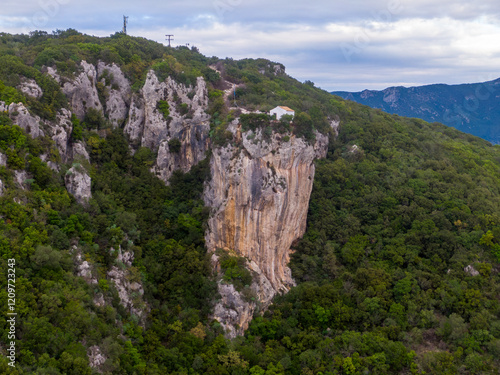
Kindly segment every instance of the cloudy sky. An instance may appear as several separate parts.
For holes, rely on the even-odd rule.
[[[73,28],[88,34],[106,36],[122,29],[123,15],[129,15],[128,34],[165,42],[164,34],[174,34],[173,45],[196,45],[204,55],[235,58],[262,57],[285,64],[288,74],[302,81],[310,80],[323,89],[356,91],[364,89],[379,89],[397,85],[410,86],[434,83],[461,83],[485,81],[500,77],[500,2],[493,0],[466,1],[462,0],[308,0],[184,0],[180,1],[136,0],[99,0],[2,0],[0,15],[0,32],[25,33],[34,30],[51,30]]]

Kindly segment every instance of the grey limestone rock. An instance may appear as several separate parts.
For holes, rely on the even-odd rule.
[[[81,204],[86,204],[92,196],[91,189],[91,178],[84,169],[80,166],[74,166],[68,170],[65,177],[65,182],[66,188],[69,193],[74,196],[77,201]]]
[[[130,83],[123,73],[119,66],[114,63],[110,65],[106,64],[103,62],[98,62],[97,69],[98,76],[103,84],[109,83],[107,84],[108,94],[105,105],[106,110],[105,112],[113,127],[119,127],[124,123],[127,118],[131,99],[131,92]]]
[[[192,166],[204,159],[209,146],[209,117],[205,111],[208,106],[208,95],[205,80],[199,76],[195,87],[187,86],[178,83],[169,77],[164,82],[160,82],[154,71],[149,71],[146,81],[139,94],[133,95],[131,102],[128,120],[124,130],[131,140],[144,147],[148,147],[158,152],[157,162],[151,170],[167,183],[174,170],[189,171]],[[168,102],[169,112],[168,118],[157,108],[160,101]],[[180,140],[180,148],[172,151],[168,143],[174,139]],[[181,108],[185,108],[184,112]]]
[[[13,122],[13,123],[18,125],[29,134],[34,138],[40,137],[44,135],[44,133],[40,126],[42,124],[40,117],[36,116],[30,114],[28,110],[23,103],[11,103],[8,108],[9,116]]]
[[[67,97],[73,111],[80,120],[83,120],[86,113],[89,108],[92,108],[102,112],[102,105],[100,102],[96,86],[97,80],[97,72],[95,66],[84,61],[83,60],[80,64],[82,71],[73,81],[69,81],[64,83],[62,88],[63,92]]]
[[[34,79],[23,79],[22,78],[21,83],[18,87],[18,89],[26,95],[37,99],[41,98],[43,94],[43,90],[41,88],[36,82]]]

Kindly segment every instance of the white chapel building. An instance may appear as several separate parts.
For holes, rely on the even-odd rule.
[[[278,106],[270,111],[270,116],[276,115],[276,119],[279,120],[280,120],[283,115],[289,115],[293,116],[295,115],[295,111],[285,106]]]

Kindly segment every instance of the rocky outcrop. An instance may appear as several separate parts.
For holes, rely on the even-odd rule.
[[[125,122],[128,116],[131,94],[131,88],[129,82],[120,68],[114,62],[110,65],[106,64],[103,62],[99,62],[97,66],[97,71],[100,82],[106,87],[105,114],[113,127],[121,127]]]
[[[205,111],[208,106],[208,97],[206,83],[202,77],[198,77],[196,86],[187,86],[178,83],[169,77],[164,82],[160,82],[154,72],[150,71],[147,76],[146,82],[139,94],[134,95],[131,102],[129,116],[125,129],[131,140],[142,146],[158,151],[157,163],[151,170],[167,183],[174,170],[189,171],[192,166],[204,159],[209,146],[209,117]],[[168,112],[159,109],[159,102],[168,103]],[[181,143],[173,150],[171,141],[176,139]]]
[[[61,108],[57,114],[55,121],[43,120],[38,116],[30,113],[23,103],[12,103],[7,106],[4,102],[0,102],[0,111],[4,111],[8,112],[9,116],[13,123],[19,126],[34,138],[42,137],[47,134],[55,143],[64,162],[69,161],[71,156],[68,153],[68,147],[70,136],[72,131],[71,112],[65,108]]]
[[[40,137],[44,135],[44,133],[40,126],[42,124],[40,117],[31,115],[28,110],[23,103],[11,103],[8,108],[9,116],[13,122],[19,126],[34,138]]]
[[[88,348],[87,354],[89,361],[89,366],[94,369],[99,373],[103,372],[101,368],[104,364],[106,362],[106,358],[101,351],[100,347],[96,345],[95,345]]]
[[[78,203],[83,204],[87,204],[89,200],[92,196],[91,189],[91,178],[83,168],[79,165],[75,165],[67,171],[64,179],[66,188],[69,193],[74,196]]]
[[[83,159],[87,161],[90,161],[90,157],[86,149],[84,144],[80,141],[72,144],[72,159],[75,160]]]
[[[48,134],[55,143],[64,162],[71,160],[71,155],[68,149],[70,142],[70,137],[72,132],[73,126],[71,120],[71,112],[63,107],[58,113],[56,117],[56,121],[46,126]]]
[[[95,66],[83,60],[79,65],[79,70],[73,78],[60,75],[54,67],[47,67],[46,72],[59,83],[68,100],[71,110],[63,108],[58,111],[55,121],[42,120],[37,116],[30,113],[23,103],[14,103],[7,105],[0,101],[0,110],[9,112],[9,117],[34,138],[48,135],[55,142],[64,163],[70,162],[79,157],[88,158],[88,154],[80,143],[73,144],[70,139],[73,128],[71,118],[72,112],[82,121],[90,108],[96,109],[105,115],[113,127],[119,127],[125,124],[125,132],[136,145],[147,147],[158,153],[157,160],[151,170],[167,183],[174,170],[189,171],[191,167],[204,159],[209,146],[209,117],[206,113],[208,106],[208,94],[205,80],[199,76],[194,86],[179,84],[170,77],[161,83],[153,71],[149,71],[145,84],[139,93],[132,95],[130,83],[118,65],[100,62]],[[27,95],[38,97],[44,94],[34,80],[22,79],[19,89]],[[160,101],[169,108],[159,110]]]
[[[93,266],[88,260],[83,260],[81,252],[77,252],[75,256],[76,270],[76,275],[83,278],[87,284],[92,285],[97,285],[98,281],[94,274],[93,270]],[[77,247],[73,247],[73,251],[78,251]]]
[[[192,124],[189,126],[181,128],[174,138],[180,141],[178,150],[171,148],[167,140],[162,141],[159,147],[156,163],[152,170],[158,177],[167,183],[170,177],[175,170],[180,170],[185,173],[189,171],[191,167],[197,164],[205,158],[209,143],[209,128],[208,124],[203,123],[201,124]]]
[[[63,92],[67,97],[73,111],[80,120],[82,121],[88,109],[92,108],[102,112],[102,106],[100,102],[96,86],[97,78],[97,71],[95,66],[84,61],[83,60],[80,64],[82,71],[75,79],[64,83],[62,89]]]
[[[31,176],[24,170],[15,170],[14,173],[14,179],[16,186],[26,191],[29,187],[29,183],[28,185],[27,180],[31,179]]]
[[[121,267],[112,266],[111,270],[107,272],[108,277],[114,284],[118,293],[121,305],[130,313],[136,315],[141,321],[145,317],[148,310],[148,305],[143,301],[144,290],[140,280],[134,280],[133,275],[134,274],[132,264],[134,257],[132,252],[127,251],[123,252],[120,247],[118,250],[117,263]]]
[[[469,276],[473,276],[473,277],[481,275],[480,274],[480,272],[475,269],[474,266],[470,265],[469,265],[464,268],[464,272],[468,274]]]
[[[304,140],[293,136],[285,138],[278,134],[274,134],[266,142],[260,130],[255,134],[251,131],[241,134],[233,128],[236,138],[242,137],[242,148],[236,148],[230,145],[213,150],[211,162],[211,180],[206,186],[204,196],[205,204],[212,208],[206,235],[206,242],[209,250],[214,251],[219,248],[234,250],[238,255],[248,259],[248,268],[255,274],[252,288],[257,295],[262,308],[266,308],[275,294],[287,291],[294,283],[288,266],[291,244],[305,233],[308,206],[315,172],[314,159],[326,156],[328,141],[328,136],[317,133],[315,144],[309,144]],[[250,304],[243,305],[234,299],[235,308],[228,307],[232,312],[218,310],[214,317],[227,326],[236,321],[244,329],[247,325],[255,307]],[[232,329],[231,334],[239,333]],[[221,295],[226,295],[223,289]]]
[[[224,329],[227,337],[233,338],[244,334],[244,332],[248,327],[249,322],[252,320],[253,314],[257,305],[255,302],[250,302],[244,299],[242,295],[237,291],[233,285],[229,284],[225,284],[219,281],[218,286],[218,291],[221,299],[215,304],[213,315],[219,322]]]
[[[26,79],[26,78],[21,80],[21,84],[17,87],[22,93],[26,95],[37,99],[41,98],[43,94],[43,90],[41,88],[36,82],[34,79]]]

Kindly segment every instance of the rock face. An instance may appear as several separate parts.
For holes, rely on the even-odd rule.
[[[26,95],[37,99],[41,98],[43,94],[43,90],[40,87],[36,82],[35,80],[31,79],[23,79],[18,87],[18,89]]]
[[[132,272],[133,267],[132,264],[134,257],[133,253],[128,251],[123,252],[119,246],[117,260],[121,267],[113,266],[107,273],[108,277],[114,284],[117,290],[121,305],[131,313],[137,316],[143,324],[149,308],[143,299],[144,291],[141,280],[133,281],[133,276],[134,272]],[[115,251],[112,247],[111,251]]]
[[[248,267],[254,274],[253,290],[257,295],[262,308],[266,308],[275,294],[287,291],[294,283],[288,266],[291,244],[305,233],[308,207],[315,172],[314,159],[326,156],[328,141],[328,136],[317,133],[314,145],[294,136],[285,142],[280,134],[273,134],[268,141],[263,140],[263,136],[260,130],[255,135],[250,131],[239,135],[237,130],[233,130],[237,138],[242,137],[242,149],[229,146],[214,149],[211,161],[211,181],[207,184],[204,195],[205,204],[213,209],[208,222],[206,241],[209,251],[214,251],[219,248],[233,250],[239,255],[248,259]],[[223,309],[216,309],[216,318],[229,329],[230,337],[240,333],[247,327],[255,306],[234,301],[235,308],[228,307],[233,311],[229,313]],[[235,293],[226,293],[225,287],[220,289],[221,297]],[[233,327],[235,322],[241,327],[239,331]]]
[[[63,92],[67,97],[73,111],[80,120],[82,121],[88,109],[92,108],[102,112],[102,107],[96,87],[97,77],[97,71],[95,66],[84,61],[80,64],[82,71],[73,81],[65,82],[62,88]]]
[[[86,204],[92,195],[91,190],[91,178],[82,167],[78,166],[74,166],[68,170],[65,177],[65,182],[66,188],[69,193],[74,196],[77,201],[81,204]]]
[[[125,129],[131,140],[144,147],[148,147],[158,151],[157,163],[151,170],[167,183],[173,171],[178,169],[187,172],[194,165],[205,158],[205,154],[209,146],[209,117],[205,112],[208,106],[208,95],[205,81],[202,77],[198,77],[196,86],[192,87],[177,83],[169,77],[164,82],[160,82],[154,72],[150,71],[147,76],[146,82],[140,93],[133,96],[128,120]],[[168,104],[168,116],[157,108],[161,101]],[[171,149],[173,139],[180,140],[180,145],[175,150]]]
[[[209,146],[209,117],[206,113],[208,106],[208,94],[205,80],[199,76],[195,86],[188,86],[178,83],[169,77],[161,83],[153,71],[149,71],[144,87],[136,94],[132,94],[131,85],[118,65],[101,62],[95,65],[82,61],[74,78],[60,75],[54,67],[47,67],[46,72],[59,83],[68,100],[71,110],[63,108],[59,110],[54,121],[43,120],[39,117],[30,113],[23,103],[14,103],[7,105],[0,101],[0,111],[7,111],[14,122],[35,138],[47,135],[55,141],[63,162],[70,162],[79,156],[89,160],[83,144],[72,143],[70,139],[73,128],[71,118],[72,112],[82,121],[90,108],[103,113],[113,127],[125,126],[124,131],[137,146],[149,147],[158,154],[157,160],[151,171],[167,183],[174,170],[189,171],[191,167],[204,159]],[[35,81],[23,78],[18,88],[28,96],[39,97],[44,93]],[[160,101],[168,105],[168,112],[158,110]]]
[[[42,137],[47,134],[55,143],[64,162],[68,161],[71,157],[68,153],[68,149],[69,139],[72,131],[71,112],[65,108],[61,108],[57,114],[54,121],[43,120],[38,116],[30,113],[23,103],[12,103],[7,106],[4,102],[0,102],[0,111],[4,111],[8,112],[9,116],[13,123],[19,126],[34,138]]]
[[[8,108],[9,116],[13,122],[19,126],[34,138],[36,138],[44,135],[43,131],[40,127],[41,119],[37,116],[32,116],[24,105],[23,103],[11,103]]]
[[[97,371],[97,372],[102,373],[101,366],[105,364],[106,358],[102,353],[100,347],[96,345],[95,345],[88,348],[87,354],[89,361],[89,366]]]
[[[127,119],[131,95],[131,91],[130,84],[120,68],[115,64],[108,65],[100,61],[97,66],[97,72],[101,83],[107,87],[107,95],[105,105],[105,113],[107,116],[113,127],[120,127],[125,121]]]

